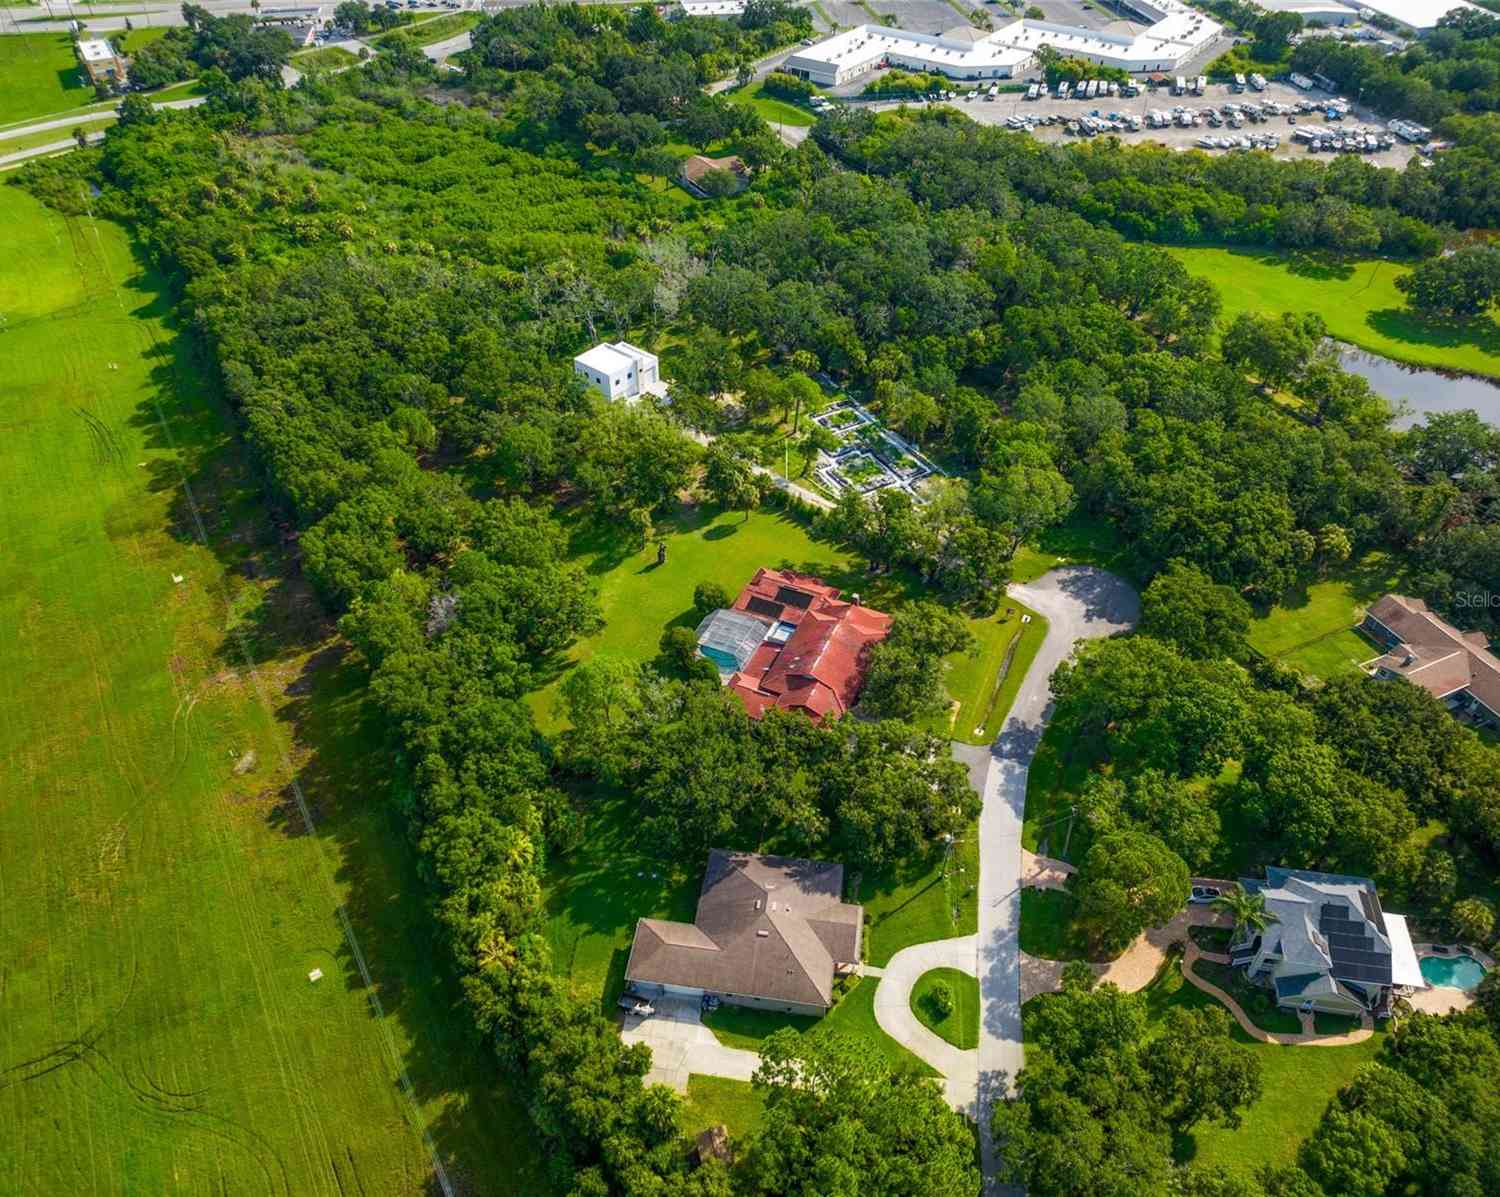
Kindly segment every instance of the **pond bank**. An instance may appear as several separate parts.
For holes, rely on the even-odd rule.
[[[1500,383],[1481,376],[1407,364],[1343,342],[1337,342],[1343,369],[1366,379],[1372,390],[1406,409],[1394,422],[1395,428],[1406,429],[1418,423],[1424,415],[1473,409],[1488,423],[1500,426]]]

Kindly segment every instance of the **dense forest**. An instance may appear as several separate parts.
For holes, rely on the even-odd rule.
[[[1117,527],[1151,582],[1141,634],[1099,647],[1058,677],[1059,718],[1093,765],[1084,886],[1107,887],[1126,862],[1174,880],[1223,850],[1223,813],[1256,829],[1279,860],[1363,868],[1441,914],[1463,853],[1500,856],[1495,768],[1423,693],[1352,684],[1313,692],[1245,650],[1246,603],[1269,604],[1306,571],[1378,545],[1412,556],[1434,599],[1500,575],[1496,433],[1473,418],[1445,417],[1397,435],[1386,404],[1336,365],[1313,322],[1243,319],[1220,332],[1218,295],[1149,240],[1195,237],[1432,253],[1464,176],[1119,148],[1054,148],[943,116],[827,119],[797,151],[782,147],[751,108],[702,95],[699,85],[800,34],[797,9],[754,3],[739,24],[563,6],[502,11],[477,27],[468,86],[448,83],[400,40],[362,70],[285,89],[255,72],[211,71],[203,109],[166,115],[131,102],[101,149],[28,168],[19,181],[61,209],[94,208],[128,223],[180,292],[180,311],[238,416],[271,500],[298,532],[302,567],[360,655],[402,763],[401,806],[476,1033],[519,1081],[562,1190],[577,1196],[978,1192],[971,1134],[929,1083],[817,1038],[776,1037],[765,1052],[768,1119],[735,1168],[688,1168],[674,1094],[641,1084],[648,1060],[552,973],[541,928],[544,863],[577,840],[594,785],[624,786],[640,803],[640,834],[686,863],[723,837],[879,865],[913,856],[974,816],[972,791],[913,719],[933,708],[936,657],[963,646],[955,610],[994,603],[1019,546],[1076,509]],[[569,733],[543,738],[524,699],[600,614],[588,577],[569,558],[555,508],[640,534],[687,489],[731,508],[763,501],[731,436],[706,451],[687,434],[728,431],[721,391],[767,409],[815,400],[814,370],[844,381],[960,472],[931,504],[842,502],[817,525],[880,571],[917,577],[940,602],[914,604],[871,669],[872,720],[823,729],[793,718],[751,723],[669,635],[647,667],[600,658],[568,678]],[[1000,1128],[1033,1192],[1123,1192],[1107,1168],[1068,1172],[1051,1137],[1095,1125],[1097,1156],[1208,1195],[1221,1178],[1171,1167],[1171,1136],[1203,1118],[1232,1123],[1260,1085],[1216,1018],[1179,1019],[1149,1043],[1120,1036],[1104,1084],[1090,1047],[1141,1015],[1123,995],[1074,982],[1036,1034],[1042,1052]],[[1437,1054],[1489,1033],[1478,1015],[1414,1032],[1329,1112],[1296,1176],[1268,1178],[1265,1193],[1395,1192],[1451,1142],[1487,1155],[1433,1193],[1493,1192],[1494,1124],[1483,1086],[1445,1101],[1443,1142],[1425,1126]],[[677,381],[672,407],[606,405],[571,374],[570,356],[604,336],[651,340],[671,328]],[[697,205],[660,186],[678,150],[729,138],[757,169],[744,195]],[[1377,1185],[1340,1188],[1350,1126],[1394,1143]],[[1456,846],[1413,857],[1394,848],[1418,817],[1450,823]],[[1218,1097],[1202,1106],[1182,1086],[1188,1065]],[[1144,924],[1156,913],[1149,894],[1125,915]],[[1231,757],[1244,771],[1206,788]],[[1361,1113],[1375,1091],[1404,1097]]]

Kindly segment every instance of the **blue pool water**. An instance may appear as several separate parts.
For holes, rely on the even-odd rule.
[[[1420,960],[1420,969],[1423,976],[1432,986],[1470,991],[1477,987],[1484,976],[1485,969],[1477,960],[1467,955],[1450,957],[1427,956]]]

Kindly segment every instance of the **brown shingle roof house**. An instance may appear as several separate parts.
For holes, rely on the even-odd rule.
[[[679,167],[679,179],[683,186],[693,194],[701,198],[707,197],[707,193],[700,184],[706,174],[715,171],[728,173],[737,180],[736,191],[741,190],[749,183],[749,170],[741,159],[736,156],[713,158],[700,155],[692,155],[684,160]]]
[[[1402,678],[1491,721],[1500,721],[1500,660],[1489,650],[1487,637],[1481,632],[1461,632],[1436,614],[1421,600],[1391,593],[1370,606],[1361,627],[1388,650],[1366,666],[1379,678]]]
[[[843,867],[839,864],[717,850],[711,851],[693,924],[647,918],[639,919],[625,973],[627,983],[638,993],[696,998],[708,992],[729,1003],[776,1011],[820,1015],[832,1007],[835,973],[860,961],[863,907],[842,902]]]
[[[841,715],[854,705],[863,684],[868,650],[887,636],[892,621],[889,615],[839,598],[840,591],[811,575],[761,568],[730,607],[710,613],[697,628],[700,653],[718,666],[723,682],[740,697],[751,717],[758,719],[772,706],[802,711],[817,720]]]

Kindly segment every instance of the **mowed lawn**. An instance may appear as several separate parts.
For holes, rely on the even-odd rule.
[[[772,1013],[726,1004],[703,1016],[703,1021],[726,1046],[757,1052],[762,1042],[774,1032],[788,1028],[805,1035],[837,1033],[859,1040],[872,1047],[890,1068],[930,1076],[938,1075],[936,1071],[881,1029],[874,1015],[874,1000],[878,978],[860,978],[824,1017]]]
[[[919,1021],[950,1044],[962,1050],[972,1050],[978,1047],[980,998],[977,978],[956,969],[938,968],[923,974],[914,984],[910,998],[911,1008]],[[946,1015],[938,1013],[932,996],[940,985],[946,985],[953,998],[952,1008]]]
[[[1354,671],[1363,662],[1379,654],[1379,646],[1355,628],[1367,607],[1385,594],[1401,589],[1402,570],[1388,554],[1378,551],[1330,570],[1326,578],[1304,581],[1280,598],[1277,604],[1252,622],[1248,635],[1250,644],[1268,657],[1323,680]]]
[[[70,36],[65,33],[6,34],[0,37],[0,126],[74,112],[98,103],[94,88],[79,64]],[[139,28],[129,33],[109,32],[105,34],[122,52],[134,52],[163,35],[166,27]],[[0,143],[0,154],[15,148]],[[71,129],[63,129],[57,136],[71,136]],[[160,93],[153,93],[152,99],[161,99]]]
[[[1231,1033],[1235,1041],[1248,1047],[1262,1062],[1262,1096],[1247,1108],[1238,1130],[1204,1122],[1176,1141],[1175,1148],[1180,1162],[1225,1169],[1253,1177],[1264,1164],[1278,1165],[1293,1162],[1303,1140],[1313,1132],[1329,1102],[1363,1065],[1377,1058],[1386,1037],[1382,1030],[1360,1044],[1340,1047],[1284,1046],[1255,1042],[1235,1024]],[[1145,990],[1152,1021],[1161,1021],[1173,1007],[1197,1008],[1223,1005],[1185,980],[1175,961]]]
[[[118,227],[50,214],[16,187],[0,187],[0,259],[0,426],[0,665],[7,683],[0,695],[0,1076],[0,1188],[19,1193],[411,1194],[434,1186],[422,1123],[466,1193],[547,1193],[523,1113],[460,1021],[454,989],[441,978],[410,852],[392,813],[394,768],[366,701],[361,672],[343,660],[321,611],[284,573],[249,471],[167,320],[169,303]],[[294,770],[319,827],[309,836],[289,784]],[[358,931],[373,989],[345,943],[343,917]],[[182,496],[188,474],[208,544]],[[230,623],[241,630],[258,667],[248,669]],[[403,1095],[401,1070],[411,1078],[416,1104]]]
[[[65,112],[94,103],[95,91],[80,66],[70,36],[65,33],[28,33],[0,36],[0,124]]]
[[[1453,321],[1421,319],[1406,310],[1406,297],[1394,284],[1411,267],[1382,259],[1333,260],[1313,255],[1261,250],[1190,247],[1170,249],[1191,273],[1210,279],[1219,288],[1225,320],[1244,312],[1318,312],[1334,337],[1400,362],[1500,377],[1500,328],[1491,317]]]
[[[809,127],[815,124],[816,119],[812,112],[808,109],[764,93],[764,82],[756,82],[745,88],[737,88],[725,93],[725,98],[731,102],[751,107],[769,123],[797,127]]]
[[[714,580],[735,594],[760,566],[796,568],[861,596],[869,605],[891,610],[919,591],[909,578],[868,576],[847,552],[814,538],[803,524],[775,511],[723,512],[694,503],[656,526],[667,542],[667,563],[657,567],[655,547],[636,550],[578,521],[570,524],[573,557],[591,574],[599,594],[605,627],[571,647],[546,685],[530,696],[540,727],[553,732],[567,723],[558,688],[574,664],[605,652],[644,662],[656,657],[661,634],[668,626],[696,626],[691,594],[699,581]],[[589,830],[573,850],[554,860],[547,880],[548,932],[558,970],[571,979],[576,991],[609,1007],[624,985],[624,964],[638,917],[692,919],[702,874],[658,857],[634,835],[636,812],[622,796],[589,794],[580,798]],[[898,949],[913,943],[972,933],[977,925],[977,845],[973,828],[951,848],[884,872],[848,878],[870,915],[866,953],[870,963],[883,965]],[[947,684],[972,688],[974,704],[990,698],[994,683],[966,655],[956,654],[945,661]],[[1018,626],[1014,614],[1009,625],[994,617],[969,621],[985,656],[999,668],[1006,629]],[[1024,666],[1024,641],[994,711],[1003,718]]]

